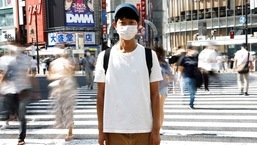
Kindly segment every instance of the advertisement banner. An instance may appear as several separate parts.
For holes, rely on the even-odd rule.
[[[68,33],[49,33],[48,36],[48,41],[49,39],[48,44],[51,45],[55,45],[59,43],[64,43],[75,44],[75,40],[76,36],[75,38],[75,33],[70,33],[66,32]]]
[[[94,18],[94,9],[93,4],[94,0],[65,0],[65,10],[66,22],[66,26],[84,27],[95,27]]]
[[[95,44],[95,32],[85,32],[85,44]]]
[[[76,44],[76,32],[57,32],[55,33],[48,33],[48,46],[53,46],[57,44],[64,43],[72,44]],[[84,32],[82,36],[83,40],[84,39],[84,43],[85,45],[89,44],[91,45],[95,45],[95,32]],[[84,38],[83,37],[84,35]]]

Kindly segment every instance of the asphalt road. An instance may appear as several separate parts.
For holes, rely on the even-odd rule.
[[[229,73],[227,74],[221,74],[211,78],[210,92],[205,92],[204,89],[199,89],[196,96],[195,105],[196,109],[192,110],[188,108],[188,103],[189,99],[188,95],[180,95],[178,89],[174,95],[171,91],[168,96],[164,106],[165,118],[163,126],[162,145],[241,145],[256,145],[257,141],[257,82],[257,75],[250,75],[250,83],[249,96],[238,95],[238,92],[235,73]],[[68,143],[63,140],[68,130],[62,129],[57,129],[53,128],[55,116],[50,113],[52,100],[42,100],[29,104],[27,113],[28,126],[26,142],[30,145],[34,144],[41,145],[55,145],[59,144],[74,145],[97,145],[98,130],[97,129],[96,102],[96,89],[92,90],[88,90],[86,87],[78,88],[77,104],[74,112],[75,126],[73,131],[75,139]],[[19,123],[14,121],[7,128],[0,131],[0,143],[6,143],[6,145],[12,145],[16,143]],[[85,81],[82,77],[77,77],[79,86],[85,86]],[[42,82],[47,81],[43,78],[38,78]],[[0,124],[4,124],[4,122],[0,120]],[[42,83],[41,86],[48,86]]]
[[[37,78],[40,85],[40,90],[42,100],[43,99],[47,99],[48,97],[48,93],[49,91],[48,84],[51,82],[45,78],[47,77],[41,76],[40,76],[38,77]],[[75,76],[75,77],[77,81],[78,87],[81,87],[86,85],[86,81],[85,76]]]
[[[40,90],[41,98],[42,99],[44,100],[48,98],[49,92],[48,84],[50,83],[49,79],[48,81],[45,76],[38,76],[37,79],[40,86]],[[78,87],[81,87],[86,85],[86,81],[85,76],[79,75],[75,76],[75,77],[77,81]],[[4,99],[1,95],[0,98],[0,112],[2,112],[3,108],[3,99]],[[0,120],[2,120],[2,116],[3,117],[1,113],[0,114]],[[38,101],[36,100],[30,100],[33,102]]]

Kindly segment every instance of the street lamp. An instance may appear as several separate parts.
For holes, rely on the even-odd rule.
[[[248,21],[247,23],[248,19],[248,9],[247,0],[245,0],[245,42],[248,47]]]
[[[39,59],[39,55],[38,40],[38,28],[37,24],[38,26],[37,21],[37,12],[36,11],[34,12],[35,18],[35,22],[36,36],[35,40],[36,38],[36,44],[35,42],[36,47],[37,57],[37,65],[38,75],[40,71],[39,62],[40,64]],[[32,44],[34,45],[33,39],[35,31],[34,33],[34,29],[32,29],[30,30],[30,34],[32,37]]]

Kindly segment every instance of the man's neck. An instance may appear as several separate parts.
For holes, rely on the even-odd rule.
[[[119,50],[123,53],[126,53],[131,52],[135,50],[137,46],[137,44],[135,40],[136,39],[134,39],[130,40],[126,41],[128,40],[120,40],[118,46],[119,46]]]

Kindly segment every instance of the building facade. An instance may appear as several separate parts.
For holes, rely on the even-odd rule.
[[[8,40],[16,40],[17,38],[17,30],[18,20],[16,19],[17,17],[17,2],[13,0],[0,0],[0,42],[4,42]]]
[[[185,0],[167,0],[163,4],[163,8],[168,10],[163,14],[164,18],[163,23],[163,45],[170,51],[174,51],[176,47],[181,46],[179,45],[185,46],[189,45],[200,46],[206,42],[217,45],[220,47],[220,51],[227,54],[232,57],[235,51],[239,48],[238,44],[246,42],[246,35],[249,45],[249,50],[257,52],[256,38],[254,35],[257,30],[257,0],[195,0],[191,1]],[[233,38],[230,37],[231,34],[235,34]],[[247,28],[245,23],[247,17]]]
[[[74,0],[76,1],[68,0],[46,0],[46,26],[47,46],[50,47],[54,46],[60,43],[64,43],[73,49],[75,53],[83,53],[84,50],[98,51],[102,42],[101,15],[101,9],[99,9],[101,6],[101,0]]]

